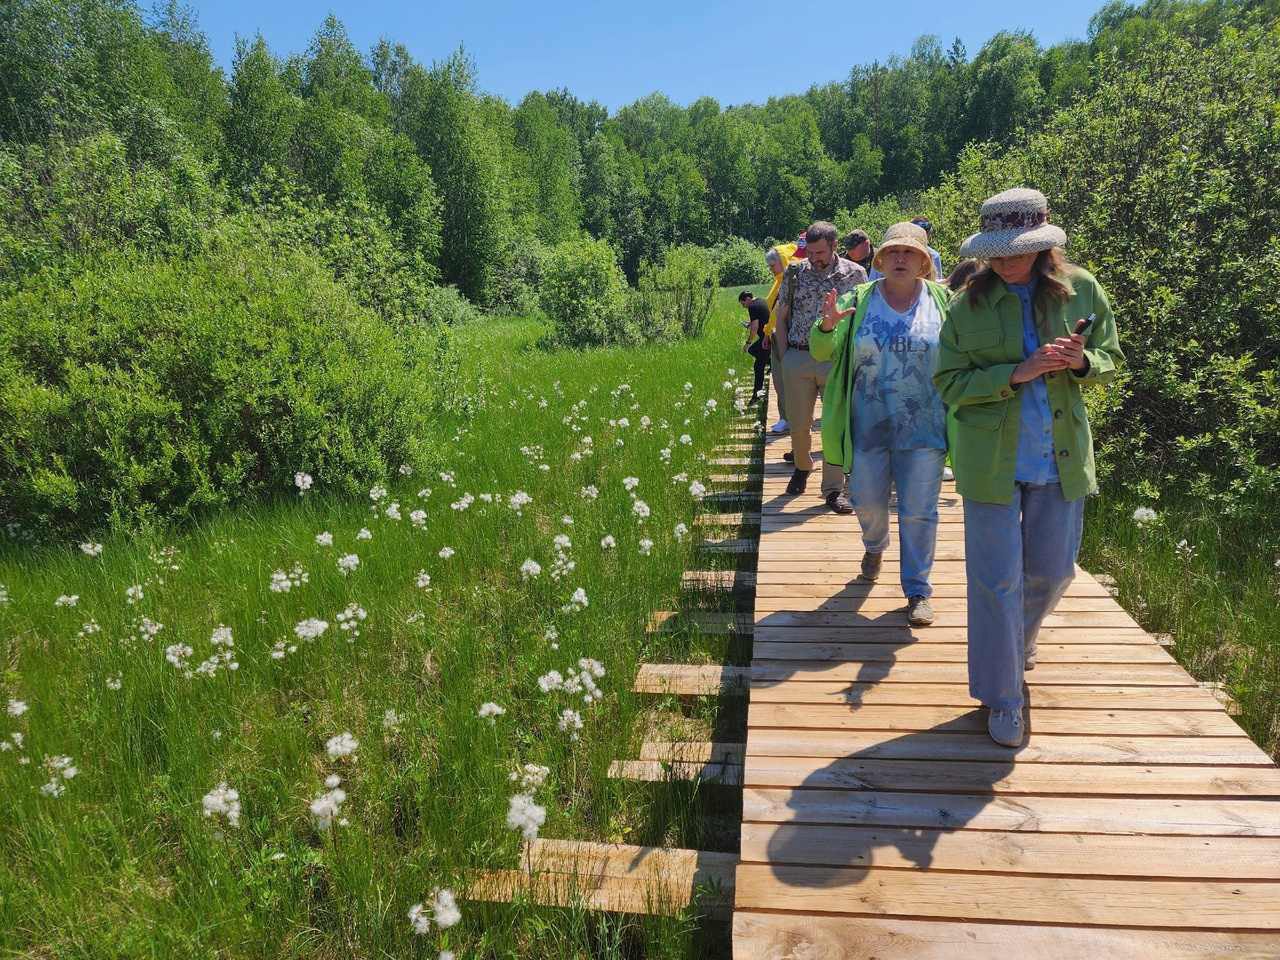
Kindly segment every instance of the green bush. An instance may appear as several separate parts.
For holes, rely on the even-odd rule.
[[[758,247],[746,239],[733,237],[716,246],[713,251],[719,274],[719,282],[726,286],[747,286],[768,283],[773,277],[764,260],[766,249]]]
[[[559,345],[575,347],[636,343],[644,339],[644,332],[634,323],[626,305],[627,286],[611,245],[605,240],[582,239],[560,243],[553,248],[546,263],[539,296],[542,309],[553,324],[553,338]]]
[[[437,286],[427,290],[425,295],[426,313],[425,317],[432,325],[450,328],[472,322],[480,316],[478,309],[453,286]]]
[[[319,490],[354,494],[406,463],[423,463],[438,389],[445,341],[424,324],[393,329],[354,300],[315,259],[296,252],[281,254],[268,246],[216,245],[204,255],[163,262],[117,255],[71,278],[40,274],[0,303],[0,515],[38,529],[74,529],[108,524],[130,526],[292,489],[295,470],[311,473]]]
[[[715,257],[703,247],[690,244],[666,248],[658,264],[645,263],[641,266],[638,290],[634,300],[648,336],[652,339],[700,336],[709,316],[720,280]]]

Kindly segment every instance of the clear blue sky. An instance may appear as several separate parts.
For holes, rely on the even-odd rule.
[[[365,53],[380,36],[404,43],[418,61],[430,64],[463,43],[478,65],[480,88],[516,103],[529,91],[566,87],[583,100],[597,99],[612,111],[657,89],[684,106],[705,94],[725,105],[763,101],[770,96],[801,92],[814,82],[845,79],[851,66],[907,53],[915,37],[932,32],[945,48],[959,35],[972,57],[990,36],[1002,29],[1029,28],[1043,45],[1085,36],[1088,19],[1103,1],[897,0],[851,4],[707,0],[550,4],[497,0],[447,3],[400,0],[332,0],[328,5],[291,0],[189,0],[220,64],[229,71],[236,33],[250,37],[260,31],[277,54],[303,51],[325,15],[332,11],[345,25],[355,44]]]

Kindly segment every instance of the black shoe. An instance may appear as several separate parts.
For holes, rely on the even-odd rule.
[[[794,452],[787,452],[783,454],[783,460],[788,463],[794,463]]]
[[[811,471],[806,471],[795,469],[785,491],[791,495],[799,495],[805,492]]]
[[[869,582],[875,582],[879,577],[882,565],[883,553],[876,553],[866,552],[862,559],[859,579]]]
[[[921,596],[908,597],[907,619],[910,626],[930,626],[934,621],[934,612],[928,598]]]
[[[838,514],[845,515],[853,513],[854,509],[851,504],[846,494],[842,491],[832,491],[826,495],[826,503],[831,510]]]

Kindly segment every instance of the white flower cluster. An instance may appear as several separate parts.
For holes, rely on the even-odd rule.
[[[425,570],[420,570],[417,574],[415,580],[415,585],[420,589],[426,590],[430,587],[431,581],[430,575]]]
[[[309,582],[309,575],[303,568],[300,563],[295,563],[289,571],[278,569],[272,572],[269,588],[273,593],[286,593]]]
[[[14,718],[22,717],[29,709],[28,705],[25,701],[13,698],[9,698],[6,710],[8,716]]]
[[[605,550],[609,550],[616,547],[616,539],[611,534],[607,534],[601,539],[600,544],[601,548]]]
[[[399,714],[392,708],[388,708],[384,713],[382,721],[383,730],[389,733],[394,733],[398,731],[405,718]]]
[[[520,568],[521,576],[523,580],[527,580],[538,577],[541,572],[541,565],[531,558],[524,560]]]
[[[456,552],[451,546],[443,546],[438,553],[439,557],[446,560],[452,558]]]
[[[488,720],[491,725],[496,723],[496,718],[506,713],[505,708],[494,702],[486,702],[481,705],[478,711],[478,716],[482,719]]]
[[[565,534],[557,534],[553,539],[553,546],[555,553],[550,573],[552,579],[557,582],[572,572],[576,567],[576,562],[568,555],[572,545],[570,537]]]
[[[687,525],[682,522],[676,525],[673,532],[677,542],[683,542],[687,537],[689,533],[689,529]]]
[[[549,767],[531,763],[527,763],[510,774],[510,780],[518,783],[521,791],[530,795],[545,783],[550,773]]]
[[[451,503],[450,506],[454,511],[463,512],[469,509],[475,501],[475,497],[469,493],[465,493],[461,498]]]
[[[299,495],[305,494],[313,485],[313,479],[311,475],[300,471],[295,473],[294,480],[295,487],[299,490]]]
[[[214,648],[212,655],[195,668],[194,675],[212,677],[216,675],[219,670],[238,671],[239,664],[235,659],[232,629],[224,625],[220,625],[212,631],[211,643]]]
[[[45,758],[44,763],[45,768],[50,777],[49,781],[40,787],[40,793],[52,797],[60,797],[65,791],[65,782],[74,778],[79,773],[70,756],[50,756]]]
[[[690,495],[696,498],[701,498],[707,493],[707,489],[704,484],[696,480],[689,485],[689,491]]]
[[[54,605],[56,608],[75,607],[78,603],[79,599],[79,595],[72,595],[64,594],[55,599]]]
[[[332,546],[334,541],[332,533],[327,531],[323,531],[315,536],[315,543],[320,546],[327,547]]]
[[[359,746],[359,741],[349,732],[344,732],[326,740],[326,752],[330,760],[339,760],[354,756]]]
[[[509,496],[508,501],[508,505],[518,516],[522,515],[523,509],[532,503],[533,498],[529,494],[522,490],[518,490]]]
[[[347,820],[340,817],[341,808],[348,796],[340,786],[341,778],[336,775],[332,775],[326,778],[325,785],[328,789],[318,794],[309,804],[309,810],[317,829],[328,832],[336,821],[338,826],[347,826]]]
[[[577,733],[583,728],[583,722],[580,713],[574,710],[566,708],[561,712],[559,720],[559,730],[570,733],[570,739],[575,741],[579,738]]]
[[[368,541],[372,540],[373,536],[372,532],[367,528],[361,528],[357,533],[355,537],[357,541]]]
[[[1148,507],[1138,507],[1133,513],[1132,518],[1134,522],[1141,526],[1154,521],[1157,519],[1156,511]]]
[[[437,889],[433,894],[430,915],[423,903],[414,904],[407,914],[416,935],[425,935],[430,932],[432,922],[442,930],[456,925],[462,918],[454,893],[448,889]],[[446,951],[440,955],[442,959],[447,952],[452,960],[452,951]]]
[[[594,500],[598,499],[599,491],[595,485],[589,485],[581,487],[580,494],[584,499],[590,500]]]
[[[376,485],[369,490],[369,499],[375,504],[379,503],[388,496],[388,491],[386,487],[382,485]]]
[[[238,791],[232,788],[224,781],[204,796],[202,800],[203,815],[207,818],[221,818],[225,820],[228,826],[237,827],[239,823],[241,808]]]
[[[537,804],[531,793],[517,793],[510,798],[506,822],[510,829],[518,830],[526,840],[535,840],[546,818],[546,808]]]
[[[420,529],[426,526],[427,518],[427,512],[421,509],[415,509],[409,514],[411,523],[414,527]]]
[[[90,557],[97,557],[101,555],[103,548],[103,544],[90,541],[79,543],[79,549],[86,555]]]
[[[651,553],[655,542],[651,539],[646,537],[641,539],[638,544],[639,553],[643,556],[649,556]]]
[[[136,584],[126,588],[126,602],[132,605],[140,602],[143,598],[144,594],[142,585]]]
[[[340,573],[345,576],[356,570],[360,564],[360,559],[357,554],[353,553],[344,555],[337,560],[337,567]]]
[[[344,610],[336,615],[336,620],[341,630],[347,634],[348,642],[352,642],[360,636],[360,625],[367,617],[367,611],[358,604],[353,602],[348,605]]]
[[[571,596],[569,600],[566,604],[561,606],[560,611],[565,614],[574,613],[586,608],[589,604],[589,600],[585,591],[582,587],[578,587]]]
[[[294,632],[299,640],[310,642],[315,640],[325,633],[329,626],[328,622],[315,618],[308,618],[295,625]]]

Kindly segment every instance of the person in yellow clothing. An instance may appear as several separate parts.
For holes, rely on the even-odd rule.
[[[765,257],[766,262],[773,274],[772,286],[765,299],[770,311],[770,318],[764,330],[764,334],[770,345],[770,363],[772,383],[776,396],[780,419],[772,425],[771,432],[780,435],[786,434],[789,429],[785,404],[782,377],[782,362],[777,339],[774,335],[777,316],[777,302],[785,269],[795,258],[797,243],[786,243],[770,248]]]

